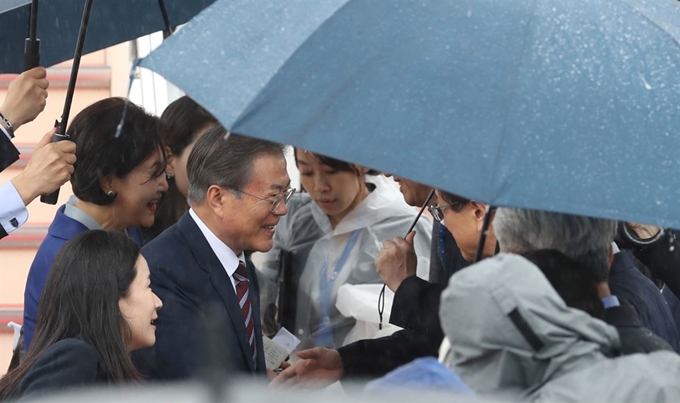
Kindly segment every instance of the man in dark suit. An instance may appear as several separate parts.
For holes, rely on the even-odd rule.
[[[75,143],[68,141],[51,144],[51,139],[54,129],[44,136],[37,146],[25,169],[10,181],[0,185],[0,240],[25,223],[28,217],[27,205],[39,195],[51,193],[70,179],[75,159]],[[0,108],[0,172],[19,159],[19,152],[11,141],[14,137],[14,131],[24,124],[34,120],[45,107],[48,83],[45,68],[38,67],[23,73],[10,83],[7,94]]]
[[[268,251],[273,245],[274,228],[281,217],[287,213],[286,203],[292,194],[282,146],[260,140],[229,134],[223,127],[214,127],[198,140],[190,155],[187,167],[189,183],[188,200],[191,208],[180,220],[143,248],[142,253],[150,265],[152,287],[165,305],[156,322],[156,346],[138,352],[134,357],[137,368],[144,375],[157,380],[184,379],[200,375],[207,361],[217,355],[227,361],[223,366],[229,373],[265,375],[266,371],[260,322],[259,291],[254,268],[244,259],[244,251]],[[206,326],[223,329],[206,337]],[[206,348],[207,339],[211,339],[210,349]]]

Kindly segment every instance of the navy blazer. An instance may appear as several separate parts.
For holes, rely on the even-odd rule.
[[[264,377],[266,372],[261,331],[259,303],[259,289],[254,269],[249,263],[250,295],[255,323],[255,334],[257,363],[253,362],[243,317],[231,280],[194,220],[187,212],[172,226],[141,249],[149,265],[153,290],[163,302],[163,307],[158,313],[155,346],[133,353],[133,360],[141,374],[151,379],[164,380],[193,378],[201,375],[205,362],[213,355],[221,356],[229,362],[223,363],[232,372],[247,374],[259,373]],[[205,330],[209,310],[212,314],[210,321],[222,321],[224,334],[217,335],[222,345],[211,345],[216,351],[207,351],[206,344],[208,339]]]
[[[609,285],[611,294],[616,296],[622,304],[629,305],[634,308],[643,326],[649,329],[670,344],[676,352],[680,352],[680,337],[672,314],[667,303],[658,287],[635,267],[633,262],[625,250],[615,254],[609,275]]]
[[[70,338],[61,340],[51,346],[38,358],[11,393],[9,397],[15,398],[44,395],[50,392],[95,384],[109,381],[109,376],[100,369],[98,364],[99,360],[97,351],[88,343],[80,339]]]
[[[61,205],[58,209],[54,219],[48,229],[48,233],[41,244],[35,256],[29,271],[25,289],[24,300],[24,317],[23,330],[25,347],[27,351],[31,343],[36,324],[39,301],[43,290],[53,261],[57,253],[66,242],[77,235],[88,230],[86,226],[64,214],[65,206]]]

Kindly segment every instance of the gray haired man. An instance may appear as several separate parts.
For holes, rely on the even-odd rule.
[[[665,340],[677,351],[680,346],[680,338],[672,316],[667,304],[656,286],[636,268],[626,252],[619,252],[613,241],[616,234],[616,222],[608,220],[550,212],[515,208],[498,208],[493,222],[494,230],[502,252],[521,253],[544,249],[557,250],[592,269],[598,282],[598,292],[606,309],[627,305],[632,306],[643,325]]]
[[[187,167],[189,182],[188,198],[191,209],[176,223],[142,249],[142,255],[147,259],[151,274],[151,286],[165,304],[155,323],[157,327],[155,347],[138,352],[134,359],[139,372],[150,378],[167,380],[197,377],[203,369],[206,358],[217,355],[227,364],[230,373],[253,374],[264,377],[266,373],[259,310],[259,289],[253,266],[244,259],[244,250],[267,251],[272,247],[275,227],[281,217],[287,213],[286,203],[295,190],[291,188],[282,146],[260,140],[229,134],[223,127],[215,127],[204,134],[198,141],[190,154]],[[225,325],[219,336],[219,345],[211,346],[215,349],[207,352],[204,332],[206,318]]]

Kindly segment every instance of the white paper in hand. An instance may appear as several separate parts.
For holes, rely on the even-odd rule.
[[[265,356],[266,366],[269,369],[277,369],[281,364],[295,349],[300,342],[301,341],[284,328],[281,328],[274,337],[273,340],[263,335],[263,347]]]
[[[272,340],[285,349],[288,353],[288,354],[292,353],[299,344],[300,340],[286,329],[282,327],[277,333]]]
[[[278,368],[285,359],[289,354],[284,348],[275,342],[267,336],[263,336],[263,348],[265,357],[266,367],[271,370]]]

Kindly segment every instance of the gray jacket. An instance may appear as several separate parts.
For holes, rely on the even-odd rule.
[[[476,392],[539,402],[580,402],[585,401],[618,402],[680,402],[680,356],[666,351],[607,359],[605,354],[619,347],[620,343],[616,329],[578,310],[567,307],[537,267],[520,256],[501,254],[464,269],[454,275],[442,296],[440,314],[443,331],[451,343],[451,351],[444,361]]]

